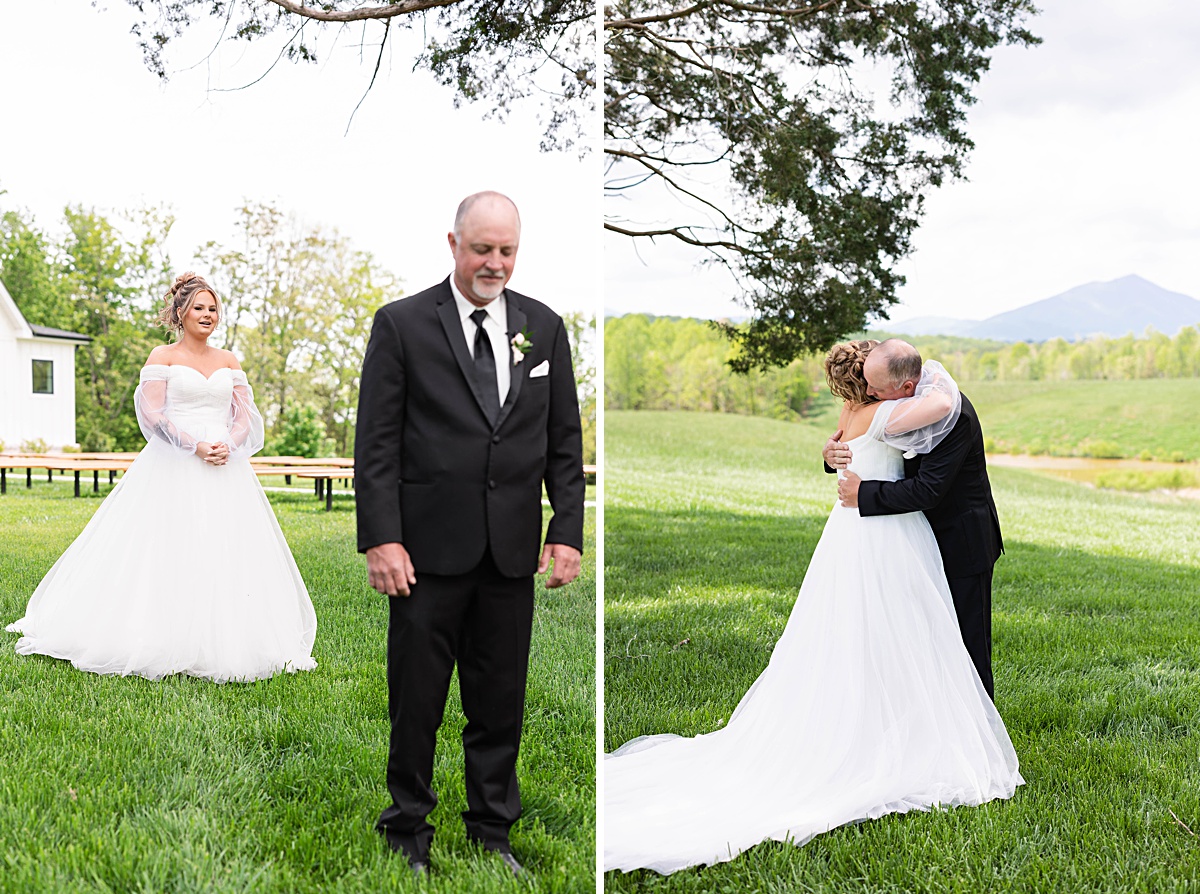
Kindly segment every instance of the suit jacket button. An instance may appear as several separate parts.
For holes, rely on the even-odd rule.
[[[489,489],[493,489],[497,486],[495,480],[489,480],[488,485]]]
[[[497,435],[495,435],[492,439],[492,444],[496,444],[500,443],[501,438]]]

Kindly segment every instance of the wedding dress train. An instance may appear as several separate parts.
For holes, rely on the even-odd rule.
[[[81,669],[103,674],[138,675],[154,679],[179,672],[216,681],[260,679],[281,671],[312,670],[316,618],[308,593],[274,514],[247,458],[262,446],[262,426],[243,371],[223,368],[206,377],[192,367],[151,365],[143,368],[137,396],[139,420],[150,441],[94,514],[86,527],[48,572],[30,599],[25,616],[6,629],[24,634],[15,647],[20,654],[38,653],[68,660]],[[198,441],[229,443],[231,459],[223,466],[209,465],[193,454]]]
[[[724,728],[698,737],[656,736],[634,739],[604,761],[604,869],[648,868],[667,874],[685,867],[727,861],[756,844],[770,839],[800,844],[835,827],[892,813],[980,803],[1012,796],[1021,779],[1016,755],[999,714],[984,689],[962,642],[935,537],[922,513],[865,518],[838,503],[833,508],[809,566],[790,617],[765,670],[748,690]],[[904,474],[901,451],[882,443],[890,402],[881,405],[867,433],[851,441],[854,471],[863,478],[897,480]]]

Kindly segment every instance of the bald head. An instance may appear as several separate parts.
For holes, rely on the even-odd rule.
[[[467,300],[478,307],[484,306],[500,296],[513,271],[520,237],[520,217],[513,201],[499,192],[486,191],[470,195],[460,203],[455,217],[454,230],[447,235],[455,263],[454,282]]]
[[[477,208],[478,214],[490,217],[504,217],[510,215],[516,226],[519,235],[520,223],[519,213],[514,202],[504,194],[494,191],[482,191],[468,196],[461,201],[457,209],[454,221],[453,232],[455,236],[461,238],[464,224]]]
[[[888,339],[873,348],[864,362],[863,373],[868,385],[867,393],[881,400],[892,400],[912,396],[920,379],[922,370],[922,359],[918,349],[901,339]]]

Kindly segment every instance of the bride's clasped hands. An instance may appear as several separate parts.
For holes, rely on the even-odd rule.
[[[229,450],[228,445],[220,442],[210,444],[206,442],[199,442],[197,446],[197,454],[202,460],[210,465],[217,466],[225,465],[228,461],[229,455]]]

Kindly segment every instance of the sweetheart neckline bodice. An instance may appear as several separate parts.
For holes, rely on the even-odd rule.
[[[206,375],[196,368],[183,364],[146,364],[146,368],[153,367],[160,367],[169,370],[180,368],[190,370],[205,379],[210,380],[218,373],[224,370],[228,370],[231,374],[236,371],[231,367],[219,367],[210,374]]]

